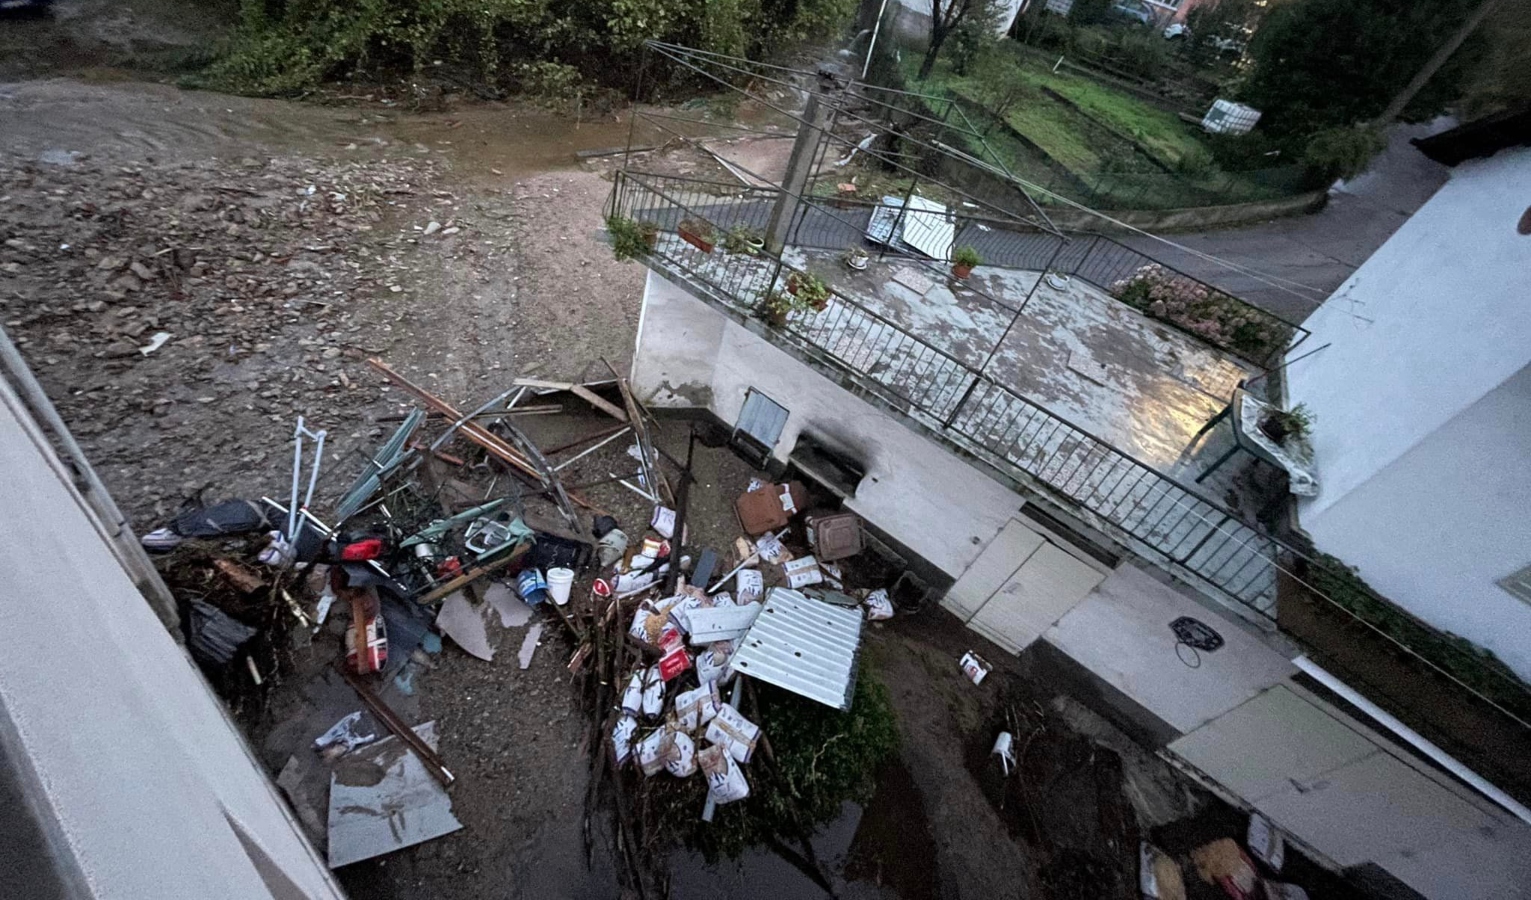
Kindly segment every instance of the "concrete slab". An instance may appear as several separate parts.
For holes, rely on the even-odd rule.
[[[983,606],[969,623],[974,630],[1012,652],[1018,653],[1042,635],[1055,622],[1082,599],[1105,577],[1102,571],[1085,563],[1051,543],[1043,543]]]
[[[1262,799],[1255,805],[1281,827],[1318,848],[1341,865],[1352,865],[1385,857],[1417,853],[1495,824],[1491,817],[1386,752],[1377,751],[1307,784],[1289,786],[1285,791]],[[1436,896],[1462,896],[1454,893]]]
[[[1047,641],[1181,733],[1187,733],[1244,702],[1296,672],[1290,661],[1228,620],[1133,565],[1123,565],[1043,635]],[[1195,617],[1218,631],[1226,645],[1216,651],[1193,653],[1178,643],[1168,624],[1181,616]]]
[[[1292,788],[1294,782],[1304,786],[1321,781],[1327,773],[1379,751],[1372,741],[1285,687],[1278,685],[1169,745],[1171,751],[1251,803]]]

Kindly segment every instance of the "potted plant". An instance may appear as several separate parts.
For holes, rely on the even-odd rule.
[[[807,272],[794,272],[789,275],[787,285],[789,293],[797,298],[804,307],[820,311],[827,307],[830,294],[827,284],[817,276]]]
[[[870,258],[865,250],[859,247],[853,247],[848,250],[845,259],[846,265],[853,270],[858,271],[866,270]]]
[[[758,308],[764,319],[773,326],[780,328],[787,324],[788,317],[791,313],[802,310],[805,306],[797,297],[782,291],[773,290],[766,293],[763,297]]]
[[[1261,431],[1272,440],[1281,445],[1287,445],[1290,441],[1306,442],[1311,434],[1316,417],[1307,407],[1305,403],[1300,403],[1288,411],[1272,407],[1266,410],[1258,424]]]
[[[981,263],[981,258],[974,247],[964,246],[954,252],[952,258],[952,275],[958,279],[966,279],[970,274],[973,268]]]
[[[748,254],[756,257],[764,250],[764,233],[758,229],[742,224],[738,224],[729,229],[724,236],[723,245],[726,252],[737,254]]]
[[[657,240],[658,226],[651,222],[640,222],[624,216],[612,215],[607,218],[606,225],[611,238],[614,256],[619,261],[627,261],[641,258],[654,250]]]
[[[716,231],[711,224],[703,220],[686,218],[682,220],[677,227],[682,238],[705,253],[712,253],[716,243]]]

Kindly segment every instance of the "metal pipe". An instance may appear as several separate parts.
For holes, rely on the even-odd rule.
[[[1295,667],[1364,712],[1375,721],[1507,811],[1525,823],[1531,824],[1531,810],[1451,756],[1366,698],[1303,654],[1292,661]]]
[[[874,25],[865,60],[861,73],[862,80],[866,78],[873,56],[880,30],[880,26],[887,7],[888,0],[882,0],[876,21]]]
[[[554,472],[559,471],[605,446],[631,430],[631,426],[624,426],[601,441],[567,460],[553,467]]]

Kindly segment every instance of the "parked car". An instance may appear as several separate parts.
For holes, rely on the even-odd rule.
[[[1113,13],[1121,17],[1133,20],[1143,25],[1148,25],[1152,23],[1155,17],[1154,12],[1144,0],[1114,0],[1111,8]]]

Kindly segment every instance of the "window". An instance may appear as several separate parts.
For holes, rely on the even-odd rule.
[[[1524,602],[1531,603],[1531,565],[1530,565],[1498,581],[1497,584],[1507,592]]]
[[[751,387],[748,393],[736,424],[733,436],[735,445],[758,465],[764,465],[778,442],[789,415],[788,410]]]

